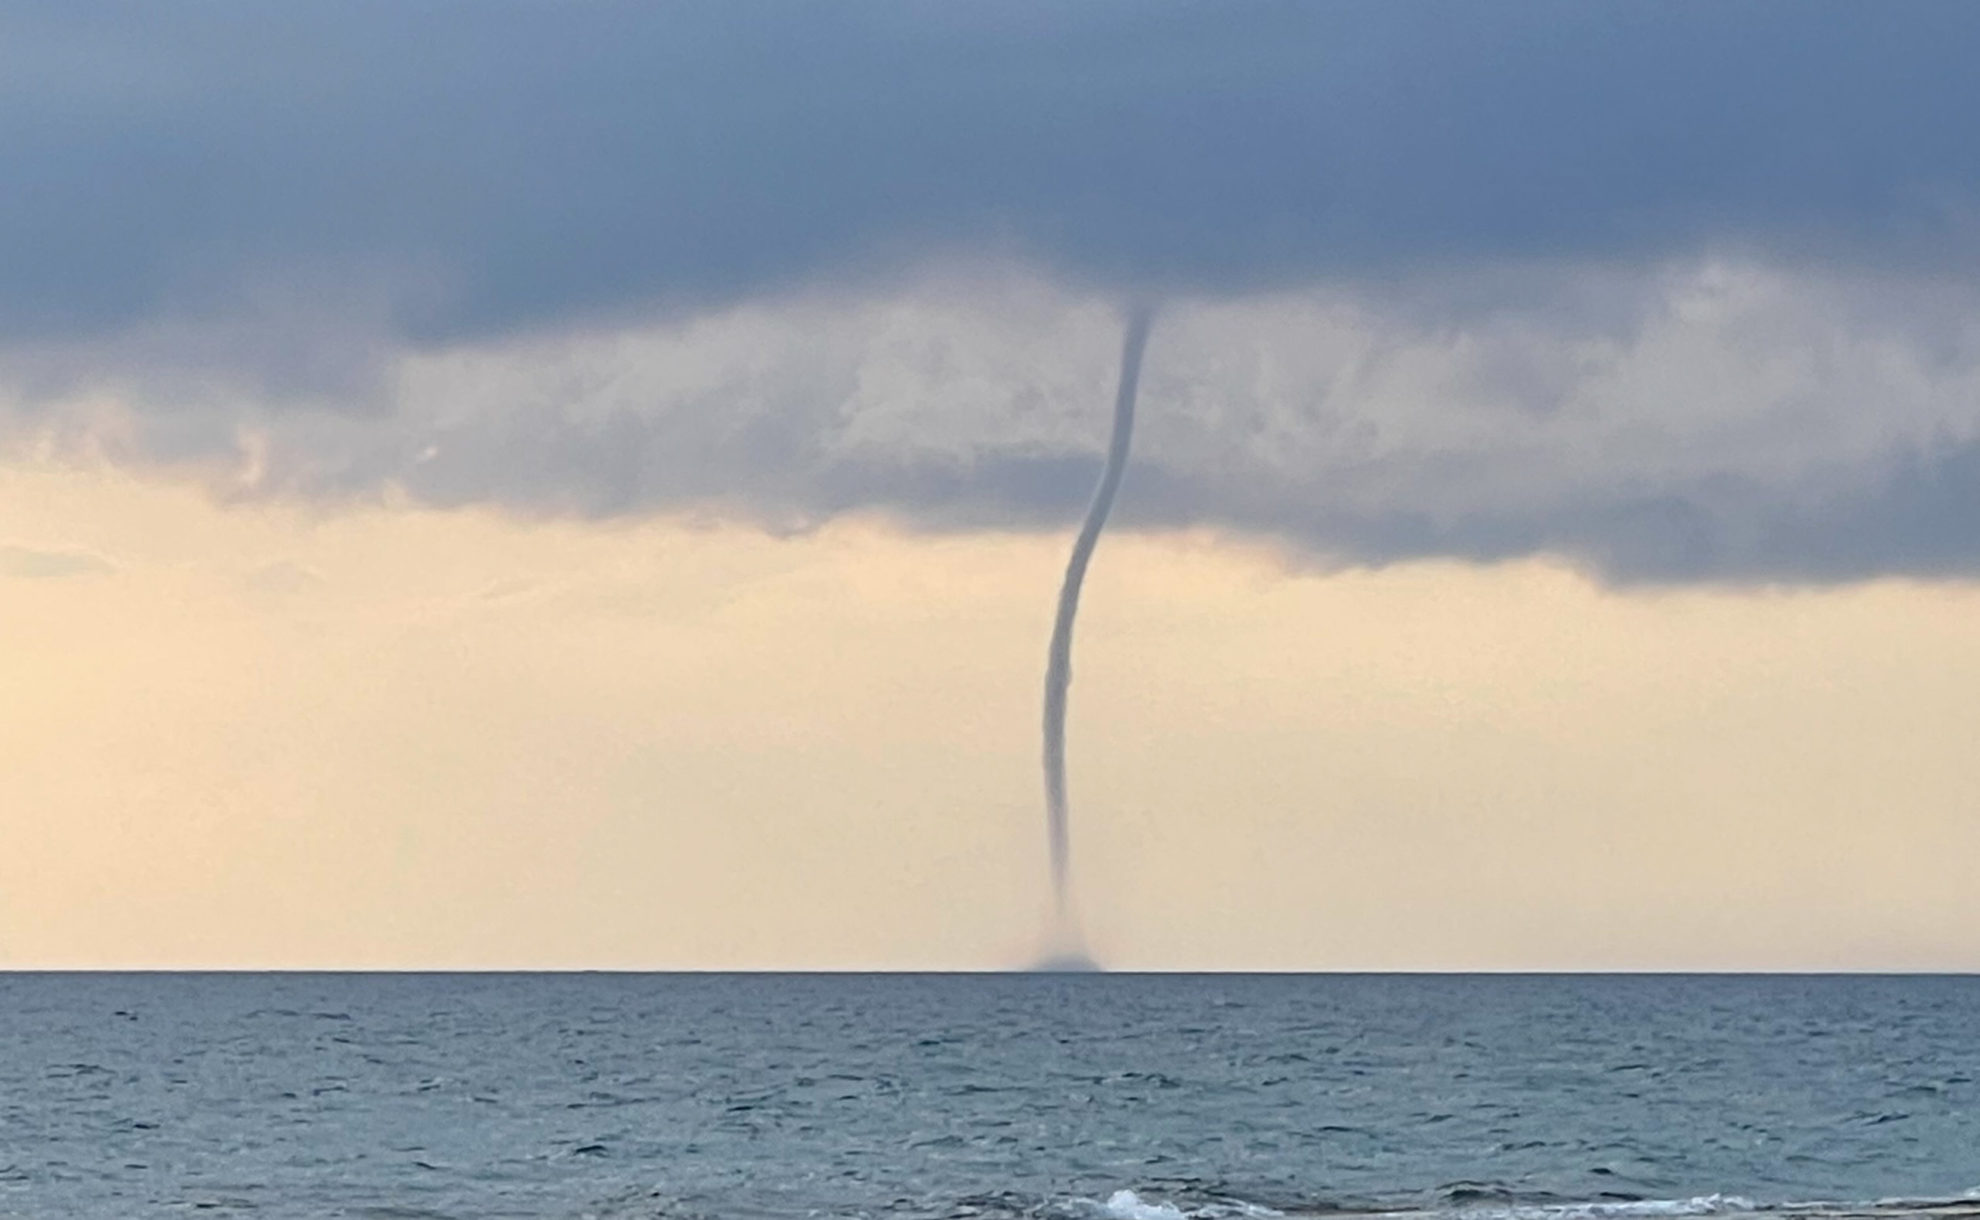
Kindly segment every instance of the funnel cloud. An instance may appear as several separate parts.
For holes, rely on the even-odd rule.
[[[1052,939],[1055,957],[1062,963],[1084,960],[1082,940],[1074,923],[1069,886],[1069,813],[1066,791],[1065,724],[1071,673],[1072,636],[1084,577],[1119,486],[1129,454],[1140,367],[1152,319],[1152,308],[1139,304],[1130,310],[1124,337],[1120,373],[1108,451],[1103,471],[1073,546],[1059,598],[1049,650],[1045,682],[1043,726],[1043,765],[1054,904]]]

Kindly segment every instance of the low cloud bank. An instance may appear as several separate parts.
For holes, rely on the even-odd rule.
[[[1651,265],[1533,264],[1250,296],[1170,300],[1145,367],[1137,461],[1116,509],[1125,528],[1208,526],[1274,538],[1317,564],[1379,564],[1432,556],[1493,560],[1537,553],[1561,555],[1614,582],[1835,581],[1887,575],[1980,575],[1980,287],[1940,277],[1802,268],[1738,258],[1698,258]],[[499,506],[518,512],[603,516],[707,512],[798,531],[845,512],[882,512],[918,529],[1061,528],[1077,518],[1102,453],[1119,316],[1111,301],[1041,274],[950,267],[878,296],[801,292],[672,320],[440,345],[368,344],[366,372],[349,389],[280,395],[223,362],[170,362],[145,338],[66,350],[63,366],[99,368],[97,377],[18,378],[0,389],[11,447],[202,477],[227,496]]]

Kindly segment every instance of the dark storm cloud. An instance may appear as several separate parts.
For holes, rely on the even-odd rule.
[[[1135,460],[1118,512],[1125,527],[1207,526],[1276,539],[1321,564],[1377,564],[1435,555],[1489,561],[1542,553],[1563,556],[1615,582],[1850,580],[1886,574],[1980,576],[1980,288],[1709,262],[1622,274],[1559,270],[1554,300],[1529,276],[1503,307],[1449,319],[1386,295],[1342,289],[1173,307],[1149,356]],[[385,409],[144,410],[89,433],[89,450],[137,465],[209,469],[230,495],[371,500],[385,492],[431,506],[498,504],[520,512],[602,517],[705,511],[796,532],[847,512],[878,511],[922,530],[1058,528],[1075,519],[1099,469],[1112,311],[1032,285],[946,284],[918,294],[755,307],[669,325],[400,356]]]
[[[1862,4],[1298,3],[699,4],[360,3],[125,5],[64,2],[9,4],[0,17],[0,342],[98,336],[161,318],[252,313],[266,297],[346,292],[374,303],[388,334],[427,342],[648,309],[701,309],[804,281],[881,274],[934,250],[1003,250],[1093,286],[1224,292],[1452,260],[1577,256],[1645,258],[1703,243],[1738,243],[1796,258],[1971,259],[1980,164],[1969,116],[1980,111],[1980,8],[1963,2]]]
[[[872,509],[925,529],[1059,527],[1073,520],[1096,471],[1117,322],[1104,302],[1153,293],[1166,301],[1119,519],[1128,526],[1208,525],[1275,537],[1326,563],[1561,554],[1618,582],[1980,575],[1980,72],[1980,6],[1969,3],[1124,3],[866,4],[212,3],[169,6],[23,2],[0,7],[0,447],[202,472],[232,496],[377,499],[599,516],[710,510],[783,530]]]

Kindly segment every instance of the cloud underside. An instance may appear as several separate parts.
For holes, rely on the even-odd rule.
[[[0,333],[74,339],[254,301],[341,298],[405,341],[443,342],[662,310],[693,314],[811,283],[887,277],[937,251],[1000,250],[1090,289],[1247,293],[1447,261],[1544,257],[1661,259],[1711,243],[1759,253],[1942,267],[1950,250],[1974,266],[1980,151],[1965,117],[1980,110],[1980,9],[1955,1],[1854,7],[1768,0],[1716,5],[1594,7],[1572,0],[1488,7],[1426,0],[1326,5],[1012,1],[972,6],[861,2],[803,8],[757,0],[703,4],[554,6],[514,2],[210,4],[190,10],[29,0],[0,13],[0,161],[20,188],[0,195]]]
[[[238,4],[174,10],[29,2],[0,13],[0,162],[22,187],[0,197],[0,439],[17,453],[96,454],[143,469],[197,473],[230,495],[491,505],[546,514],[711,513],[797,531],[845,512],[884,512],[915,528],[1059,528],[1074,517],[1096,471],[1123,300],[1160,298],[1137,452],[1118,512],[1126,527],[1210,526],[1273,538],[1320,564],[1558,554],[1616,581],[1830,581],[1889,574],[1972,575],[1980,555],[1980,148],[1965,117],[1980,110],[1980,5],[1699,5],[1223,4],[776,5]]]
[[[1320,565],[1557,554],[1615,582],[1847,580],[1889,574],[1962,577],[1980,573],[1980,290],[1928,276],[1880,276],[1701,257],[1647,267],[1537,264],[1244,297],[1169,300],[1149,350],[1136,452],[1117,512],[1126,528],[1211,527],[1270,537]],[[879,512],[921,529],[1058,528],[1075,518],[1098,470],[1120,320],[1114,303],[1039,274],[949,266],[882,295],[803,292],[666,321],[438,346],[355,342],[332,363],[352,373],[332,389],[276,391],[228,362],[226,338],[194,328],[145,333],[16,364],[10,445],[202,477],[227,496],[501,507],[519,512],[608,517],[655,513],[715,514],[797,532],[846,512]]]

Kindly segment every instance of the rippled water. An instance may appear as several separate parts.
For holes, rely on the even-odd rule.
[[[193,1210],[278,1216],[1109,1216],[1117,1219],[1382,1209],[1545,1217],[1732,1212],[1807,1201],[1930,1200],[1821,1210],[1980,1214],[1966,1193],[1980,1183],[1980,978],[1249,976],[236,975],[0,975],[0,1215],[121,1217]]]

